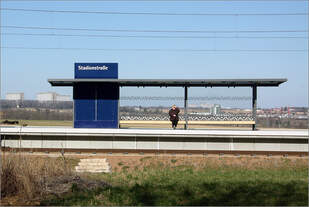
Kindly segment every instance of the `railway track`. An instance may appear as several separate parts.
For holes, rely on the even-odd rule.
[[[189,155],[210,156],[267,156],[269,157],[274,156],[291,157],[289,156],[298,157],[307,157],[309,156],[308,152],[286,151],[245,151],[241,150],[237,151],[233,150],[234,151],[224,150],[160,150],[138,149],[139,150],[131,149],[72,149],[50,148],[17,148],[3,147],[0,149],[4,152],[11,152],[16,153],[20,152],[35,153],[43,153],[47,154],[51,153],[68,154],[77,154],[75,155],[90,154],[94,155],[99,154],[99,155],[104,154],[111,156],[114,155],[120,156],[119,155],[127,156],[125,155],[140,155],[167,156],[184,155],[191,156]]]

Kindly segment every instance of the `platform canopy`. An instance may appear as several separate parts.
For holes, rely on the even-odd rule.
[[[48,79],[48,82],[53,86],[72,86],[77,83],[110,83],[117,84],[120,86],[139,86],[144,87],[148,86],[171,87],[231,87],[271,87],[275,87],[287,81],[287,79]]]
[[[117,95],[119,92],[119,87],[135,87],[173,87],[184,87],[184,103],[185,125],[185,129],[187,129],[188,121],[187,115],[188,95],[188,88],[191,87],[252,87],[252,115],[254,119],[254,123],[252,126],[252,130],[255,130],[256,122],[257,100],[257,87],[277,87],[281,84],[287,81],[287,79],[120,79],[112,78],[108,79],[102,78],[77,78],[73,79],[48,79],[48,82],[53,86],[72,86],[77,90],[78,87],[85,87],[91,85],[100,85],[105,87],[110,86],[118,88]],[[85,92],[88,93],[89,91]]]

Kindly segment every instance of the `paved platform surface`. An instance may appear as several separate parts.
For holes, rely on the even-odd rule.
[[[112,129],[82,128],[60,127],[9,127],[0,127],[0,135],[28,135],[55,136],[59,135],[72,136],[117,136],[132,136],[137,137],[141,136],[146,137],[156,137],[160,136],[173,137],[226,137],[224,138],[231,137],[229,138],[244,137],[246,138],[251,137],[256,137],[283,138],[295,138],[308,139],[308,130],[259,130],[255,131],[245,130],[203,130],[191,129],[187,130],[179,129],[174,130],[172,129]]]

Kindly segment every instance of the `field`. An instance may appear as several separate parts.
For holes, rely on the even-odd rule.
[[[19,121],[19,125],[36,126],[73,126],[73,122],[72,121],[68,121],[52,120],[16,120]],[[2,122],[5,120],[0,120]]]
[[[100,156],[107,158],[112,167],[112,174],[92,174],[88,173],[77,174],[72,170],[81,157],[74,156],[70,157],[37,157],[33,155],[24,157],[20,164],[29,166],[34,169],[26,171],[29,177],[32,171],[36,176],[31,179],[42,188],[34,194],[24,193],[24,189],[7,195],[3,202],[8,205],[27,204],[21,199],[27,194],[28,205],[52,205],[69,206],[73,205],[128,206],[134,205],[153,206],[174,206],[181,205],[190,206],[195,205],[230,206],[234,205],[253,206],[284,206],[288,205],[297,206],[304,206],[308,204],[308,158],[291,157],[287,158],[277,157],[224,157],[180,156]],[[37,165],[27,165],[27,162],[35,163]],[[42,182],[35,182],[36,177]],[[6,189],[1,189],[2,194]],[[96,154],[96,158],[101,157]],[[49,191],[44,191],[45,187]],[[5,159],[9,159],[7,155]],[[30,186],[28,178],[28,186]]]

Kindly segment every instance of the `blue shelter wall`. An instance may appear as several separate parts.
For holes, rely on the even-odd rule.
[[[74,128],[118,128],[119,124],[118,116],[119,96],[119,86],[116,84],[88,83],[75,83],[73,87],[74,111]],[[118,63],[75,63],[75,78],[79,79],[86,78],[95,78],[93,79],[102,78],[111,78],[118,79]]]

